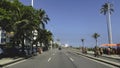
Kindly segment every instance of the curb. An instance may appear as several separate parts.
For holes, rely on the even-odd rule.
[[[90,56],[91,55],[86,55],[81,53],[75,52],[76,54],[84,56],[95,60],[109,64],[120,68],[120,64],[118,63],[113,62],[106,60],[94,57]]]
[[[10,62],[4,63],[5,64],[0,64],[0,68],[1,67],[11,64],[16,63],[16,62],[24,60],[32,57],[33,56],[26,56],[28,57],[19,58]]]
[[[105,57],[113,59],[120,60],[120,58],[114,58],[102,55]]]
[[[120,58],[111,57],[103,55],[101,56],[106,57],[112,59],[120,60]],[[92,55],[94,54],[88,53]]]
[[[14,63],[25,59],[23,58],[19,58],[21,59],[17,59],[13,61],[3,64],[0,65],[0,67],[1,67]]]

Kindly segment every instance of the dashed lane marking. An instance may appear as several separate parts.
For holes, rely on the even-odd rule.
[[[74,59],[70,57],[69,59],[72,61],[74,61]]]
[[[48,60],[49,63],[51,59],[51,56]]]
[[[55,53],[52,54],[55,55]]]

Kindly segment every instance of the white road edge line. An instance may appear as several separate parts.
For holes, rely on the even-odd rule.
[[[51,59],[51,56],[48,60],[48,63]]]
[[[72,61],[74,61],[74,59],[70,57],[69,59]]]

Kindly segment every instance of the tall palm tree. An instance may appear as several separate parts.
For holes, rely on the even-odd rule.
[[[42,28],[45,29],[45,24],[47,24],[50,19],[49,18],[45,11],[46,10],[40,9],[39,8],[38,13],[39,17],[40,25],[42,25]]]
[[[101,10],[100,8],[100,13],[104,14],[105,16],[106,14],[107,22],[108,35],[109,44],[112,44],[112,31],[111,24],[111,20],[110,16],[112,12],[114,12],[113,6],[114,5],[109,2],[108,2],[103,5],[102,6]]]
[[[86,40],[82,38],[81,40],[82,44],[83,48],[84,46],[84,40]]]
[[[95,33],[91,36],[95,39],[96,43],[96,47],[97,46],[98,38],[99,37],[101,36],[97,33]]]
[[[23,6],[20,10],[20,15],[19,13],[20,17],[19,16],[20,20],[19,18],[15,24],[15,28],[16,26],[15,31],[15,37],[17,40],[16,41],[18,40],[21,41],[22,47],[22,51],[24,51],[25,44],[24,40],[29,40],[33,42],[33,35],[32,31],[36,29],[37,28],[36,21],[35,23],[33,18],[34,14],[34,9],[32,7],[28,6]],[[20,39],[17,39],[18,37]],[[33,45],[32,44],[32,46],[33,46]]]

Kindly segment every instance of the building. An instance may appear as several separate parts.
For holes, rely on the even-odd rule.
[[[1,29],[0,27],[0,44],[5,44],[6,42],[6,31]]]

